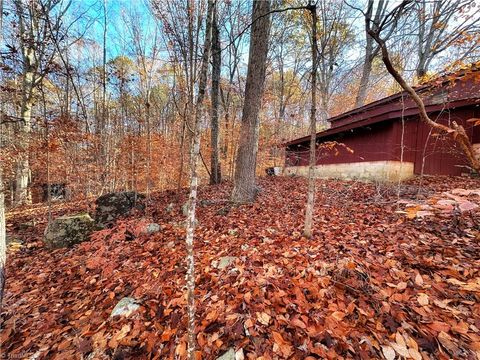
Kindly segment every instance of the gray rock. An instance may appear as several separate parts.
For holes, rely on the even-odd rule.
[[[81,214],[77,215],[60,217],[52,221],[45,231],[44,238],[46,245],[50,248],[60,248],[69,247],[82,242],[88,240],[90,235],[94,228],[94,220],[87,214]]]
[[[217,260],[215,260],[212,262],[212,266],[217,269],[222,270],[234,263],[236,259],[236,257],[230,256],[223,256],[225,257],[221,257]]]
[[[117,304],[112,311],[110,316],[112,317],[117,316],[123,316],[127,317],[129,316],[137,310],[140,306],[136,299],[129,297],[123,297]]]
[[[118,218],[129,214],[132,209],[136,208],[142,210],[144,207],[143,201],[146,197],[141,194],[131,191],[133,192],[120,192],[104,194],[95,201],[96,205],[95,222],[100,227],[107,227],[113,225]]]
[[[242,348],[235,352],[235,350],[234,348],[230,348],[229,350],[216,359],[219,360],[244,360],[244,355],[243,348]]]
[[[219,357],[218,356],[217,360],[235,360],[235,350],[232,348],[229,349],[229,350]]]
[[[146,226],[145,233],[150,235],[156,233],[160,231],[161,229],[160,225],[156,223],[151,223]]]

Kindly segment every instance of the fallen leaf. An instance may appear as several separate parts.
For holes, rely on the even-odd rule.
[[[271,318],[267,313],[263,312],[259,313],[257,313],[257,320],[262,324],[268,326]]]
[[[418,351],[418,350],[413,348],[409,348],[408,351],[409,354],[411,358],[413,358],[415,360],[422,360],[422,356],[421,355]]]
[[[422,287],[424,283],[423,278],[420,274],[417,274],[415,278],[415,283],[416,285]]]
[[[418,303],[423,306],[427,306],[429,303],[429,299],[428,295],[424,294],[425,293],[420,293],[417,298]]]
[[[402,282],[398,283],[396,287],[397,287],[397,289],[401,291],[406,289],[407,287],[407,283],[405,282]]]
[[[396,356],[395,350],[392,347],[388,346],[382,345],[382,352],[385,358],[385,359],[390,360],[394,360]]]
[[[438,334],[437,338],[442,345],[442,346],[450,352],[450,354],[455,356],[459,353],[459,349],[450,336],[446,333],[442,331]]]
[[[342,321],[346,315],[344,312],[339,311],[335,311],[335,312],[330,315],[334,318],[334,319],[338,321]]]

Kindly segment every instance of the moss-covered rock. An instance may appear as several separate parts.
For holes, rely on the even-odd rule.
[[[82,242],[88,240],[91,233],[94,229],[94,220],[87,214],[79,214],[77,215],[60,217],[51,222],[45,231],[44,238],[46,245],[50,248],[60,248],[69,247]]]
[[[145,197],[144,195],[132,191],[130,192],[118,192],[105,194],[101,196],[95,201],[96,205],[95,219],[96,225],[102,228],[114,226],[115,221],[121,217],[129,214],[131,210],[135,209],[143,210]]]

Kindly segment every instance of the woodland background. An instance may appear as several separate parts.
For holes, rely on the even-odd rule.
[[[41,199],[41,186],[45,184],[67,184],[70,198],[80,198],[120,190],[149,191],[185,187],[189,179],[188,162],[192,140],[194,96],[198,93],[198,81],[204,38],[207,1],[82,1],[48,0],[37,1],[3,0],[0,87],[0,147],[7,206],[17,205]],[[327,126],[326,118],[399,91],[399,87],[386,71],[380,59],[378,47],[366,33],[364,15],[358,10],[371,8],[371,16],[380,19],[388,13],[390,5],[383,2],[320,1],[317,6],[318,20],[318,129]],[[308,133],[310,102],[310,74],[311,66],[308,13],[301,10],[274,12],[279,9],[304,5],[292,1],[274,2],[268,52],[265,88],[260,114],[257,174],[264,174],[265,167],[283,165],[282,142]],[[200,180],[206,182],[211,178],[213,157],[217,158],[222,177],[227,180],[233,178],[245,88],[251,13],[251,1],[221,1],[217,4],[213,33],[217,33],[218,42],[212,44],[211,66],[215,62],[220,69],[217,102],[211,100],[212,76],[208,75],[205,117],[201,119]],[[478,14],[473,0],[416,1],[389,30],[386,38],[394,65],[411,84],[417,84],[440,70],[448,71],[478,60],[479,52]],[[217,134],[218,146],[212,146],[212,128]],[[214,111],[219,119],[212,125]]]

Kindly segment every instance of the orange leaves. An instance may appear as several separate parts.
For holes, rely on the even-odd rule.
[[[271,316],[264,312],[260,312],[262,313],[257,313],[257,321],[262,324],[265,325],[269,325],[271,317]]]
[[[428,324],[427,323],[427,327],[436,332],[446,332],[450,331],[451,326],[445,323],[445,322],[438,321],[434,321]]]
[[[459,351],[473,358],[480,345],[475,315],[480,310],[476,301],[480,264],[477,258],[476,231],[470,226],[480,220],[474,211],[461,219],[462,227],[455,227],[451,218],[441,218],[427,223],[419,221],[399,221],[394,204],[397,192],[380,204],[374,201],[377,191],[374,185],[355,182],[319,181],[319,194],[316,224],[319,236],[308,240],[299,235],[306,186],[303,179],[260,179],[263,190],[255,204],[233,207],[227,216],[216,213],[226,205],[213,202],[199,207],[199,224],[196,241],[197,281],[197,358],[217,358],[231,349],[243,349],[246,359],[310,359],[314,358],[337,359],[351,357],[354,353],[364,358],[415,359],[459,358]],[[138,350],[137,358],[183,358],[186,354],[185,272],[183,230],[178,225],[183,219],[180,211],[166,215],[164,209],[170,203],[180,204],[176,194],[153,194],[151,206],[152,220],[162,225],[161,233],[148,236],[135,231],[144,221],[133,217],[126,219],[112,229],[94,233],[91,240],[72,249],[49,252],[40,247],[44,221],[35,234],[18,233],[19,238],[28,239],[25,249],[9,255],[8,272],[17,275],[7,281],[4,330],[0,334],[2,344],[8,352],[29,350],[34,347],[80,352],[76,337],[81,337],[84,349],[92,348],[99,357],[115,348],[126,352]],[[142,305],[136,315],[125,319],[110,319],[109,315],[118,300],[125,296],[142,299]],[[200,199],[214,200],[229,195],[229,183],[200,189]],[[211,267],[212,260],[224,256],[234,256],[237,260],[235,267],[221,272]],[[29,218],[10,217],[10,222],[23,222],[43,216],[41,211],[29,213]],[[426,184],[444,191],[446,182]],[[470,193],[454,191],[455,196],[477,196]],[[461,179],[472,188],[478,188],[472,180]],[[238,229],[236,237],[228,235],[228,229]],[[126,240],[126,229],[135,236]],[[18,228],[15,224],[9,227],[9,233]],[[40,317],[33,308],[42,310]]]
[[[407,284],[406,282],[399,282],[396,287],[399,291],[402,291],[406,289],[408,285]]]
[[[384,358],[390,360],[396,359],[397,355],[401,358],[410,358],[416,360],[422,360],[422,355],[420,354],[418,345],[416,341],[411,337],[407,335],[396,332],[395,335],[395,341],[391,341],[388,345],[382,345],[381,347]]]
[[[289,342],[284,340],[284,339],[280,333],[275,331],[272,331],[272,335],[274,342],[273,351],[282,355],[286,358],[287,358],[291,355],[293,351],[293,347],[292,346]]]
[[[130,325],[129,324],[125,324],[120,330],[115,333],[108,343],[108,347],[115,349],[118,345],[122,343],[122,339],[123,341],[127,336],[131,329]]]
[[[417,274],[415,277],[415,284],[420,287],[422,287],[424,283],[423,278],[420,274]]]
[[[87,258],[86,265],[85,263],[87,269],[92,270],[94,270],[101,267],[102,266],[104,262],[104,258],[102,257],[98,257],[98,256],[96,257],[92,257],[88,259]]]
[[[342,321],[346,315],[344,312],[338,311],[336,311],[330,315],[333,318],[337,321]]]
[[[185,341],[180,341],[177,345],[175,349],[175,354],[180,357],[183,358],[187,355],[186,354],[187,345]]]
[[[294,318],[290,320],[290,324],[295,327],[297,327],[304,330],[307,328],[306,324],[301,320],[298,318]]]
[[[162,333],[160,337],[160,341],[162,342],[166,342],[170,341],[171,337],[176,333],[176,330],[174,329],[165,329]]]
[[[418,303],[422,306],[426,306],[429,305],[429,299],[428,295],[424,294],[425,293],[420,293],[417,298]]]

